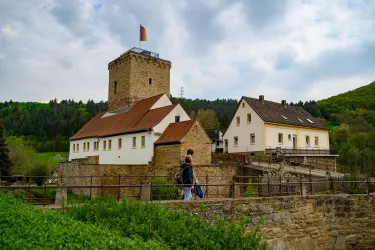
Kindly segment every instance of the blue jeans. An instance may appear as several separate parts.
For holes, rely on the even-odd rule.
[[[183,187],[184,194],[183,195],[183,199],[186,200],[192,200],[192,195],[191,188],[189,187]]]

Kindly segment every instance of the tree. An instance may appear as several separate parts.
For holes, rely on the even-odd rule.
[[[9,154],[10,152],[5,142],[4,133],[4,129],[0,124],[0,174],[3,176],[9,176],[11,171],[12,165],[13,165],[10,159]]]
[[[215,111],[213,110],[207,109],[209,110],[201,110],[203,109],[199,110],[195,116],[195,112],[192,112],[192,118],[197,118],[202,125],[203,127],[206,131],[208,130],[219,129],[220,126],[215,114]]]

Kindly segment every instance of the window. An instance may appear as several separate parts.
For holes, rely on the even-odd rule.
[[[97,151],[99,146],[99,142],[94,142],[94,151]]]
[[[238,117],[240,116],[236,117],[236,125],[239,126],[240,124],[240,117]]]
[[[120,137],[118,140],[118,149],[121,149],[122,147],[122,140]]]
[[[76,150],[76,146],[77,145],[73,144],[73,152],[77,151]]]
[[[251,114],[249,114],[251,113],[247,114],[247,123],[251,123]]]
[[[90,142],[87,142],[87,151],[91,150],[90,149]]]
[[[255,144],[255,134],[253,133],[254,134],[250,134],[250,142],[251,144]]]
[[[284,118],[286,120],[289,118],[285,117],[287,116],[281,115],[283,119]]]
[[[288,135],[288,140],[291,140],[291,134]]]
[[[136,148],[136,137],[133,137],[132,140],[132,148]]]
[[[306,145],[309,146],[310,146],[310,136],[306,136]]]
[[[234,138],[234,146],[238,146],[238,138],[236,135]]]
[[[319,146],[319,138],[317,137],[315,137],[315,146]]]
[[[83,146],[83,151],[86,151],[86,143],[84,141]]]
[[[106,149],[106,141],[103,141],[103,151],[107,150]]]
[[[114,94],[117,94],[117,81],[115,81],[114,84]]]
[[[303,122],[300,118],[297,118],[302,124]]]
[[[307,118],[306,119],[307,121],[313,124],[314,122],[311,120]]]
[[[217,140],[216,145],[219,146],[220,144],[219,140],[218,142]]]
[[[149,78],[149,85],[152,85],[152,78]]]
[[[141,139],[141,147],[144,148],[146,146],[145,141],[145,136],[142,136]]]
[[[108,150],[111,150],[111,140],[108,140]]]
[[[79,152],[79,144],[76,145],[77,152]]]
[[[176,123],[180,122],[180,116],[175,116],[175,121]]]
[[[280,133],[278,135],[278,142],[279,144],[283,144],[283,135],[284,134]]]
[[[242,108],[246,107],[245,106],[245,103],[242,103]]]

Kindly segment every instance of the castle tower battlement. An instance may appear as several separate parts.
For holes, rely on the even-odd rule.
[[[171,62],[163,59],[160,59],[158,54],[138,48],[133,48],[124,53],[119,57],[108,64],[109,76],[108,105],[108,110],[109,112],[128,107],[132,105],[139,100],[164,93],[168,96],[170,95],[170,76]]]

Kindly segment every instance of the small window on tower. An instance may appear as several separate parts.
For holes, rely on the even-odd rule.
[[[114,94],[117,94],[117,81],[115,81],[114,84]]]
[[[149,85],[152,85],[152,78],[149,78]]]

